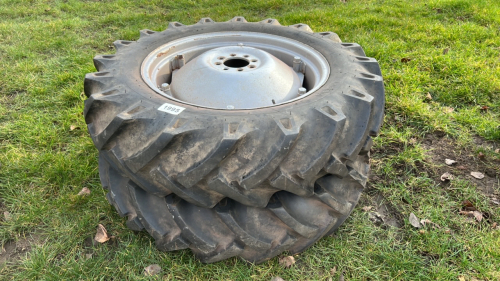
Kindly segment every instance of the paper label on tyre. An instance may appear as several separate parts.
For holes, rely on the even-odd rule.
[[[167,103],[165,103],[159,107],[158,110],[165,112],[170,114],[177,115],[183,111],[186,108],[182,107]]]

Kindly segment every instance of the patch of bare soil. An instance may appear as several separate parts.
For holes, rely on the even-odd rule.
[[[478,190],[491,199],[492,204],[497,205],[500,200],[500,188],[499,184],[500,178],[500,161],[496,159],[491,159],[482,154],[469,150],[461,149],[455,144],[453,140],[445,137],[439,137],[434,134],[430,134],[425,137],[422,143],[423,148],[427,150],[430,162],[436,166],[434,170],[433,177],[445,187],[448,183],[442,182],[439,178],[445,173],[450,173],[454,178],[459,177],[467,180],[477,186]],[[484,148],[493,150],[497,149],[500,145],[493,142],[485,141],[477,136],[475,139],[475,144]],[[478,172],[484,175],[484,178],[478,179],[471,175],[471,172]],[[446,165],[444,161],[448,159],[456,161],[453,165]]]
[[[4,267],[8,263],[10,264],[15,263],[27,255],[30,251],[33,245],[38,245],[42,243],[43,239],[42,235],[36,234],[32,234],[27,237],[21,238],[16,241],[10,241],[4,244],[2,248],[0,248],[0,268]]]

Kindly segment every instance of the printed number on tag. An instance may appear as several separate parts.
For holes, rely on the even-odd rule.
[[[185,108],[183,107],[178,106],[167,103],[165,103],[159,107],[158,110],[169,113],[170,114],[177,115],[182,112]]]

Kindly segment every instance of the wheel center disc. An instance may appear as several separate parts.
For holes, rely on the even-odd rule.
[[[269,53],[252,47],[236,46],[229,46],[212,49],[196,57],[178,70],[174,71],[171,84],[171,92],[173,97],[191,103],[214,108],[236,109],[265,107],[284,102],[298,97],[298,91],[302,84],[298,75],[293,69]]]
[[[186,37],[166,43],[149,54],[144,60],[141,67],[141,76],[151,89],[168,98],[183,103],[202,107],[218,109],[252,109],[273,106],[297,100],[311,94],[324,84],[328,78],[330,68],[325,58],[313,48],[295,40],[271,34],[251,32],[229,32],[206,33]]]

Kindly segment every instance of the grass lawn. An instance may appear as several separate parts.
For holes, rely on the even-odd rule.
[[[500,153],[500,3],[496,0],[358,0],[304,1],[268,0],[246,1],[158,1],[16,1],[0,0],[0,247],[0,280],[7,280],[92,280],[156,279],[161,280],[269,280],[276,275],[288,280],[338,280],[343,273],[345,280],[500,280]],[[97,153],[87,132],[83,116],[83,78],[86,73],[95,71],[92,60],[95,55],[113,53],[112,42],[119,39],[138,40],[140,29],[163,30],[171,20],[190,25],[207,16],[217,21],[225,21],[237,15],[244,16],[250,22],[274,17],[282,24],[306,23],[315,31],[335,31],[344,42],[355,42],[363,46],[367,54],[380,62],[385,81],[387,99],[385,123],[372,151],[372,171],[369,184],[353,214],[334,236],[324,238],[308,250],[296,256],[297,263],[288,269],[280,267],[277,257],[259,265],[252,265],[235,258],[208,265],[198,262],[189,250],[167,253],[157,251],[149,235],[128,230],[124,221],[107,202],[98,177]],[[106,244],[91,245],[98,224],[103,224],[114,238]],[[159,264],[163,270],[159,276],[145,277],[142,270],[149,264]],[[410,213],[432,222],[418,230],[409,223]],[[449,171],[455,178],[443,183],[439,176]],[[84,187],[90,188],[91,194],[85,197],[76,195]],[[486,176],[479,180],[470,176],[470,172],[481,172]],[[458,161],[453,167],[445,165],[446,158]],[[475,218],[465,214],[476,209]]]

